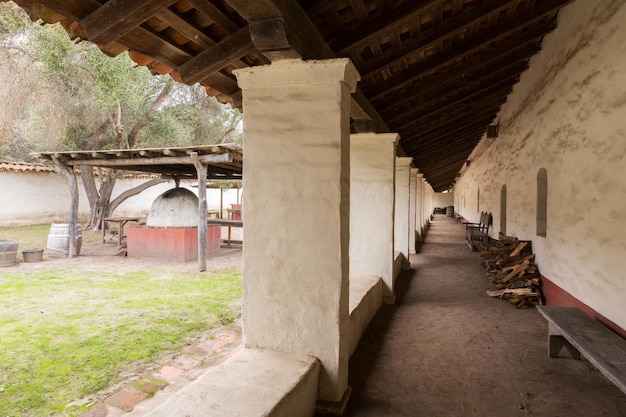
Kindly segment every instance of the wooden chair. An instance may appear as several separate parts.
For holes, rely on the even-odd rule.
[[[477,223],[464,222],[466,229],[466,242],[471,251],[475,251],[477,247],[482,250],[486,250],[488,248],[489,240],[489,236],[488,234],[490,225],[492,220],[491,213],[485,212],[481,212],[480,221]]]

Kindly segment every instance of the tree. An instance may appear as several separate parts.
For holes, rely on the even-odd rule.
[[[30,23],[20,8],[0,2],[0,39],[3,62],[9,62],[0,68],[0,88],[0,102],[13,104],[2,108],[0,115],[0,155],[5,154],[12,158],[25,159],[28,152],[62,150],[85,150],[194,145],[233,142],[241,142],[241,113],[219,104],[213,97],[208,97],[200,86],[189,87],[175,82],[168,76],[152,76],[145,67],[135,67],[126,53],[114,58],[107,57],[93,45],[87,43],[73,44],[59,24],[41,26]],[[81,172],[91,211],[88,228],[99,227],[101,218],[109,216],[123,200],[163,180],[153,179],[111,201],[111,195],[120,171],[101,168],[96,179],[92,168],[83,166]]]

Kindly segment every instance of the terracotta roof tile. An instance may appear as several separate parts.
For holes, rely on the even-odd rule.
[[[22,162],[15,162],[0,160],[0,172],[42,172],[46,173],[51,172],[56,172],[55,167],[47,166],[42,164]]]

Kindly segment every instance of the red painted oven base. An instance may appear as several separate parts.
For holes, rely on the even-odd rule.
[[[198,256],[198,248],[197,227],[128,227],[126,232],[127,236],[127,256],[139,258],[153,258],[180,261],[186,261],[197,260]],[[221,243],[221,227],[217,225],[209,225],[207,228],[207,254],[213,254],[219,251]]]

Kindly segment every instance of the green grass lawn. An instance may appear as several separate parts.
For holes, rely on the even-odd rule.
[[[97,392],[119,381],[122,373],[138,369],[180,349],[200,334],[235,319],[241,311],[236,302],[241,296],[241,269],[199,273],[165,269],[145,270],[117,273],[76,268],[56,269],[43,262],[40,268],[9,272],[0,268],[0,417],[19,416],[79,415],[85,409],[65,407],[69,402]],[[33,232],[32,247],[43,247],[37,237]],[[28,241],[21,235],[19,242]],[[0,228],[0,239],[5,234]]]

